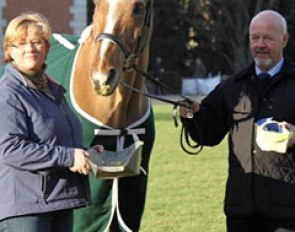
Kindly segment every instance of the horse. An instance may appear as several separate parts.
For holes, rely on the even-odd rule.
[[[84,146],[88,148],[97,144],[103,144],[106,150],[119,151],[134,143],[135,137],[144,142],[142,156],[140,174],[136,176],[110,179],[97,179],[93,174],[89,175],[92,202],[90,206],[75,210],[74,215],[74,231],[80,232],[95,231],[139,231],[145,204],[149,169],[149,161],[155,137],[155,129],[153,112],[151,102],[147,97],[125,87],[130,86],[146,93],[145,79],[131,67],[146,71],[149,63],[149,49],[152,32],[153,16],[153,0],[94,0],[95,7],[92,20],[92,24],[85,28],[80,37],[62,34],[53,34],[50,40],[51,47],[46,62],[46,72],[67,89],[66,97],[77,114],[81,121],[83,129]]]

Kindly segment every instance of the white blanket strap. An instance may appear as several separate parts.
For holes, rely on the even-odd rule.
[[[145,134],[145,128],[139,128],[135,129],[95,129],[94,132],[95,135],[112,136],[126,135],[130,135],[137,134],[137,135],[141,134]]]

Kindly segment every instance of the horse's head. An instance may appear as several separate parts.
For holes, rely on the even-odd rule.
[[[140,61],[141,57],[143,53],[148,53],[148,48],[150,39],[152,11],[153,5],[153,0],[94,0],[95,6],[95,11],[93,17],[93,28],[91,34],[94,39],[93,46],[93,54],[91,58],[91,80],[95,90],[99,95],[108,96],[112,94],[120,82],[122,77],[130,75],[126,73],[131,71],[133,65],[137,65]],[[148,61],[147,60],[145,66],[146,66]]]

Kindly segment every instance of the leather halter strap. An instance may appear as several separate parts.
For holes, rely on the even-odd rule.
[[[99,33],[96,37],[96,41],[105,40],[109,40],[117,46],[122,52],[124,56],[125,60],[124,68],[123,71],[130,71],[131,67],[134,63],[134,59],[138,58],[138,57],[142,52],[144,49],[146,42],[146,38],[148,34],[148,30],[150,30],[152,17],[151,18],[153,7],[154,0],[148,0],[147,5],[146,3],[145,11],[144,22],[141,29],[141,33],[139,37],[137,39],[136,45],[133,51],[129,51],[127,47],[122,41],[120,38],[110,33],[103,33],[105,32]]]

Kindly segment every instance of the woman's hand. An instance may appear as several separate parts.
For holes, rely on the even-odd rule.
[[[104,146],[102,145],[95,145],[94,147],[93,145],[94,149],[95,147],[98,153],[102,153],[104,150]]]
[[[77,172],[81,174],[88,175],[91,169],[91,167],[89,161],[89,155],[86,150],[80,149],[75,149],[74,160],[74,165],[69,169],[73,172]],[[95,145],[94,148],[100,153],[104,151],[104,147],[101,145]]]
[[[81,174],[88,175],[91,169],[90,167],[88,155],[86,151],[82,149],[75,149],[74,158],[74,165],[69,169],[73,172],[77,172]]]

